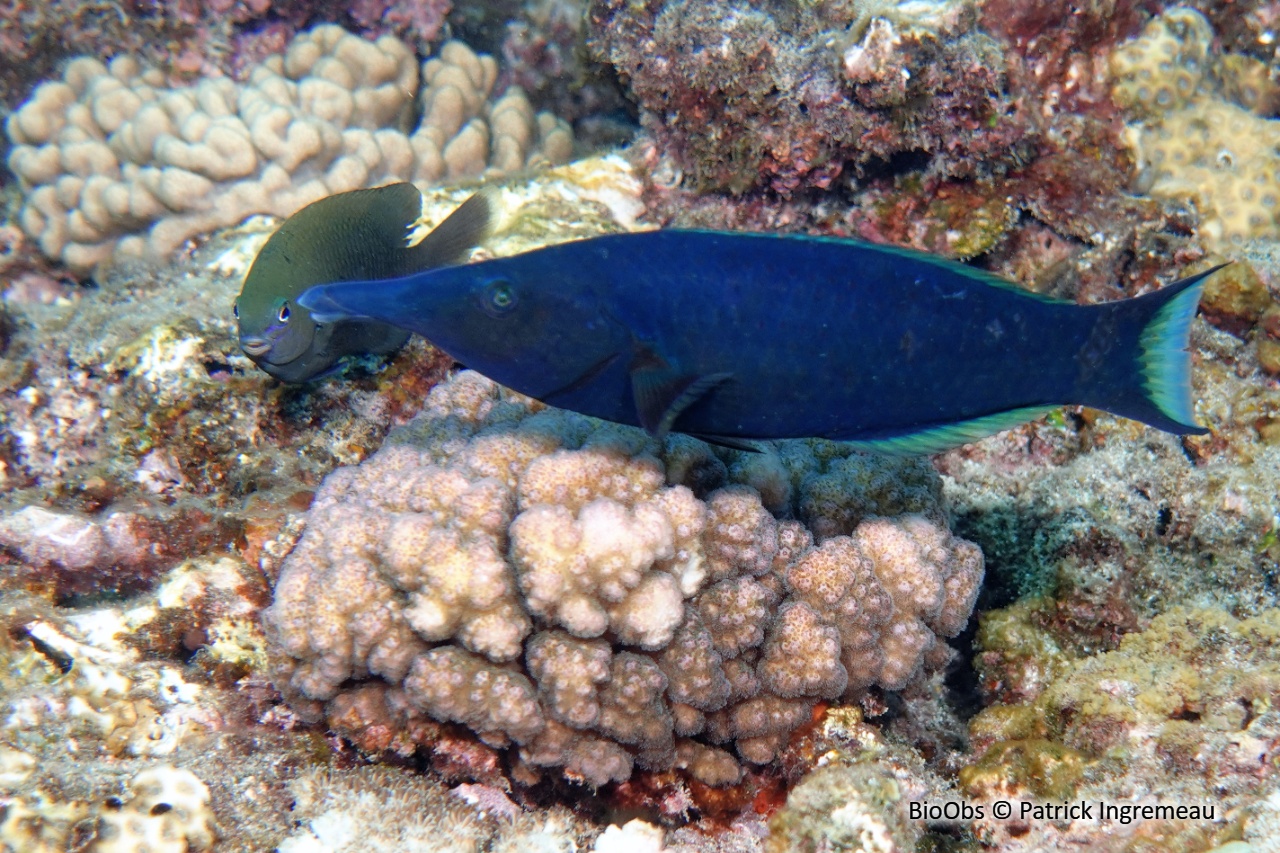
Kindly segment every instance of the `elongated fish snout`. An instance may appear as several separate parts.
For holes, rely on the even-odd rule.
[[[272,348],[272,344],[264,338],[253,336],[242,336],[239,342],[241,348],[250,358],[257,358],[262,356],[269,352]]]

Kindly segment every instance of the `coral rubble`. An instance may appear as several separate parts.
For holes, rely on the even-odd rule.
[[[18,797],[7,804],[0,827],[0,841],[8,850],[37,851],[66,849],[70,846],[99,853],[129,853],[134,850],[152,853],[205,853],[214,849],[217,831],[209,803],[209,789],[194,773],[165,765],[159,765],[140,772],[127,783],[132,795],[125,798],[111,798],[100,804],[91,805],[83,802],[51,803],[38,798],[30,802]],[[86,834],[84,826],[92,827]]]
[[[864,853],[902,853],[914,849],[920,834],[921,822],[907,820],[902,790],[888,771],[870,762],[850,764],[833,764],[817,769],[792,790],[785,807],[771,819],[771,833],[765,848],[768,853],[812,853],[828,850],[846,850]]]
[[[300,825],[275,848],[281,853],[390,853],[413,850],[490,850],[499,853],[538,851],[557,853],[585,849],[582,845],[599,833],[563,808],[550,809],[541,814],[527,813],[506,798],[502,790],[478,785],[463,785],[449,789],[431,779],[385,768],[363,767],[345,773],[323,768],[305,771],[289,782],[288,789],[294,800],[294,814]]]
[[[1137,825],[1133,837],[1154,839],[1171,849],[1205,849],[1231,833],[1229,808],[1274,787],[1274,764],[1266,759],[1280,742],[1280,723],[1272,706],[1278,674],[1276,645],[1279,610],[1267,609],[1240,621],[1217,609],[1175,607],[1151,621],[1145,630],[1127,635],[1116,650],[1075,661],[1072,666],[1057,669],[1033,699],[1010,705],[993,704],[970,723],[978,759],[959,775],[969,796],[1113,802],[1209,803],[1217,807],[1216,819],[1151,821]],[[1012,849],[1044,849],[1096,837],[1096,822],[980,821],[974,827],[985,840]]]
[[[543,843],[546,850],[574,850],[596,836],[599,830],[557,808],[527,815],[499,790],[480,785],[452,785],[387,768],[337,769],[342,759],[321,737],[293,729],[297,723],[255,673],[263,670],[263,638],[255,620],[265,580],[237,558],[192,560],[165,576],[156,591],[94,608],[54,606],[45,598],[15,589],[9,578],[0,579],[0,832],[0,849],[29,853],[75,849],[96,853],[186,851],[347,850],[403,850],[414,842],[470,844],[493,843],[492,850],[518,851],[524,841]]]

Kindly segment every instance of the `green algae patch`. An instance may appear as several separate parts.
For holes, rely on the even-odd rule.
[[[1050,733],[1038,708],[1033,702],[1022,704],[998,704],[985,709],[970,722],[970,734],[975,742],[981,744],[994,744],[1004,741],[1019,741],[1027,739],[1048,737]]]
[[[980,618],[976,645],[981,651],[975,662],[987,693],[1004,703],[1018,703],[1033,699],[1050,683],[1064,672],[1080,655],[1051,629],[1054,604],[1049,598],[1037,596],[1020,600],[1007,608],[983,613]]]
[[[962,789],[971,797],[987,800],[1016,792],[1028,792],[1039,798],[1054,800],[1067,800],[1074,797],[1090,760],[1080,752],[1043,738],[1029,738],[1003,741],[990,748],[975,762],[962,769],[959,778]]]
[[[1141,778],[1154,790],[1171,790],[1190,781],[1250,788],[1264,784],[1277,772],[1274,762],[1258,761],[1258,745],[1267,742],[1272,708],[1280,701],[1280,609],[1271,609],[1241,620],[1218,608],[1177,607],[1153,619],[1146,629],[1124,636],[1115,650],[1064,661],[1059,650],[1028,625],[1027,614],[1034,613],[1034,604],[1022,602],[1004,611],[986,615],[979,633],[980,661],[994,653],[1011,656],[1017,642],[1028,642],[1027,660],[1040,656],[1040,665],[1000,671],[1006,676],[1014,670],[1044,675],[1046,683],[1038,689],[1024,689],[1025,701],[1008,701],[984,709],[969,724],[977,758],[960,773],[961,784],[972,795],[1071,797],[1084,779]],[[1019,691],[1007,688],[1002,695],[1013,696]]]
[[[1000,184],[974,181],[954,181],[937,184],[927,183],[916,174],[895,181],[894,188],[878,198],[870,205],[871,219],[875,224],[875,230],[893,242],[957,260],[968,260],[991,251],[1006,237],[1016,220],[1015,206],[1011,204],[1005,187]]]
[[[929,206],[932,213],[936,207],[939,220],[950,225],[945,238],[953,258],[965,260],[984,254],[994,248],[1007,233],[1015,220],[1014,209],[1003,196],[974,196],[967,199],[954,200],[942,197]]]
[[[822,851],[863,851],[867,853],[896,853],[912,850],[919,836],[920,822],[906,819],[904,792],[891,773],[880,765],[869,762],[856,762],[851,764],[837,763],[817,768],[803,779],[788,795],[786,805],[769,821],[769,835],[764,845],[765,853],[818,853]]]
[[[1205,316],[1212,324],[1243,338],[1259,321],[1264,313],[1275,304],[1267,287],[1252,265],[1245,261],[1237,261],[1229,264],[1206,280],[1200,306]],[[1219,263],[1229,260],[1221,256],[1212,256],[1205,260]],[[1207,268],[1212,264],[1206,263],[1203,268]]]

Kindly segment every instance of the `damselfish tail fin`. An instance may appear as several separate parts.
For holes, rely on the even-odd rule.
[[[1120,316],[1120,328],[1137,329],[1136,350],[1121,399],[1110,401],[1102,408],[1176,434],[1203,434],[1209,431],[1195,422],[1190,373],[1189,334],[1206,278],[1226,265],[1221,265],[1179,280],[1153,293],[1111,304]]]

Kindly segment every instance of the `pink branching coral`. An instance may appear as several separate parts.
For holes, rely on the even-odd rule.
[[[792,442],[781,452],[726,464],[706,446],[679,435],[659,446],[637,430],[605,424],[519,398],[466,371],[432,390],[423,413],[362,465],[334,471],[317,494],[306,533],[285,565],[264,622],[272,643],[276,684],[303,717],[347,720],[356,704],[386,732],[383,743],[422,743],[422,716],[466,726],[493,748],[513,750],[526,771],[552,767],[594,786],[629,777],[633,769],[684,769],[707,785],[733,784],[746,763],[771,763],[820,700],[857,696],[869,687],[902,688],[945,657],[930,652],[967,622],[983,572],[982,554],[940,524],[937,475],[925,463],[871,460],[825,442]],[[776,519],[761,501],[762,490],[778,514],[800,512],[810,526]]]

